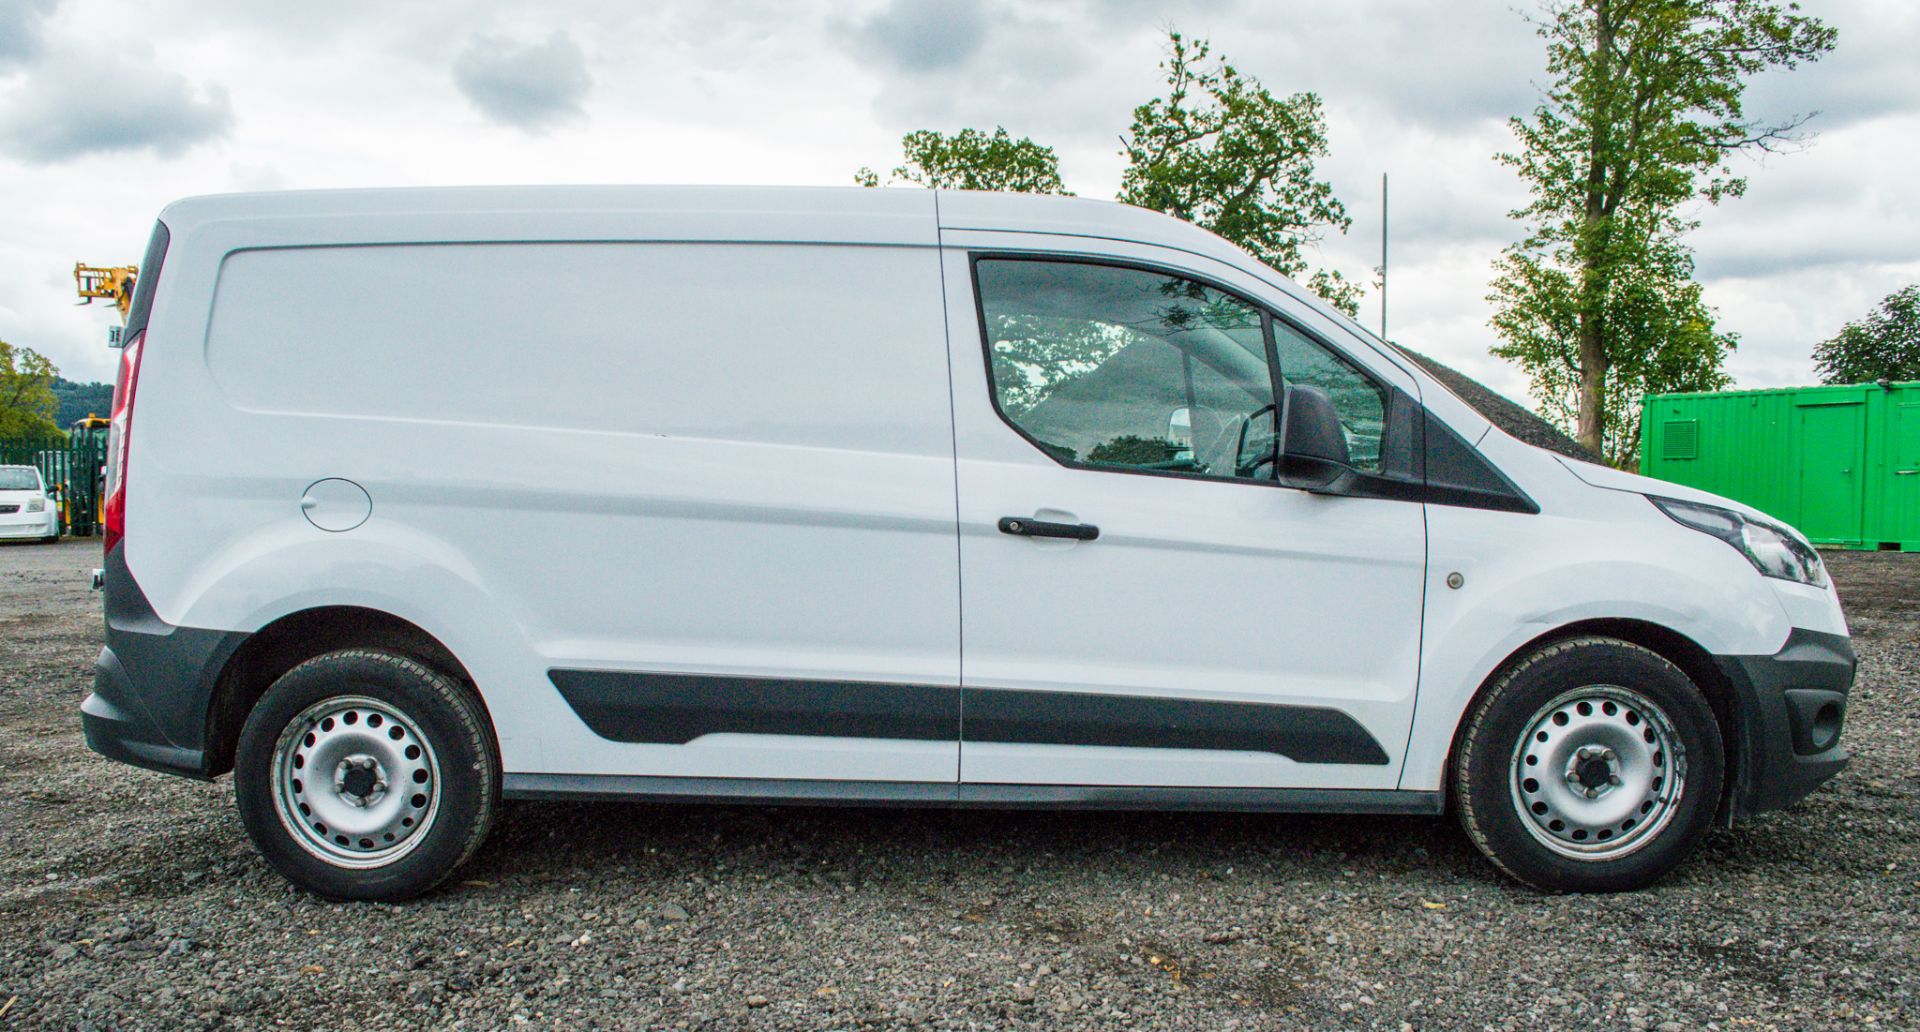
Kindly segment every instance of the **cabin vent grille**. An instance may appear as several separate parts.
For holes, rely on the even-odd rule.
[[[1662,457],[1669,460],[1690,460],[1698,458],[1699,425],[1697,420],[1666,420],[1664,427]]]

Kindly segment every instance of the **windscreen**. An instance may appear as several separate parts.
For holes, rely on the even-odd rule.
[[[13,467],[11,468],[0,468],[0,490],[37,490],[40,486],[37,471],[31,468]]]

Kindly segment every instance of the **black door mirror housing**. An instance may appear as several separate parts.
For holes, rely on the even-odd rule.
[[[1291,486],[1322,493],[1337,493],[1353,473],[1346,436],[1330,395],[1323,388],[1307,385],[1287,385],[1284,391],[1282,436],[1279,445],[1279,479]]]

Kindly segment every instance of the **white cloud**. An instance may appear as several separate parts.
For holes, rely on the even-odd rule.
[[[852,33],[862,48],[896,68],[910,73],[961,66],[978,51],[987,34],[990,15],[997,13],[976,2],[956,3],[949,0],[890,0],[886,7],[858,23]]]
[[[554,31],[541,43],[520,44],[491,36],[474,35],[453,63],[453,77],[460,91],[486,116],[496,122],[536,133],[565,122],[584,118],[583,102],[592,84],[583,52],[566,31]]]
[[[175,157],[197,145],[227,135],[235,121],[227,90],[219,84],[192,84],[185,76],[158,65],[151,54],[134,55],[92,47],[48,51],[31,66],[24,84],[10,91],[0,103],[0,152],[33,163],[57,163],[88,154],[148,151],[161,157]]]
[[[36,57],[40,53],[44,21],[54,10],[58,0],[0,0],[0,71],[13,65],[24,64]]]

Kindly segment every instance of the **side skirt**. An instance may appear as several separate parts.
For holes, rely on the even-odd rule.
[[[654,776],[511,773],[503,775],[503,797],[526,800],[616,800],[687,803],[780,804],[1024,809],[1077,809],[1440,815],[1444,810],[1444,793],[1377,789],[1287,789],[985,784],[716,778]]]

